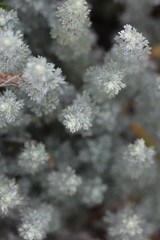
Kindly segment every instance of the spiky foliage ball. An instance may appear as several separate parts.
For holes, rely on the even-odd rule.
[[[37,57],[33,57],[28,60],[28,61],[23,73],[21,81],[19,83],[20,88],[27,93],[27,94],[31,99],[32,100],[38,103],[42,103],[40,102],[45,99],[46,95],[51,91],[55,90],[59,85],[63,84],[64,78],[62,75],[61,70],[60,68],[55,69],[55,65],[51,63],[47,63],[46,58],[41,57],[35,58]]]
[[[14,123],[14,122],[19,120],[18,117],[21,117],[21,112],[24,105],[24,104],[23,100],[17,100],[16,96],[12,91],[8,90],[6,90],[3,95],[2,93],[0,96],[0,120],[1,118],[0,124],[0,128],[5,127],[10,124]]]
[[[121,161],[120,162],[117,158],[115,163],[113,167],[113,175],[117,177],[116,181],[119,187],[123,189],[123,191],[129,194],[136,194],[136,192],[142,192],[146,190],[146,187],[151,187],[154,183],[156,179],[157,172],[156,171],[157,165],[154,159],[155,157],[155,152],[154,148],[145,146],[144,140],[142,139],[137,139],[134,144],[129,144],[128,147],[121,152],[121,158],[120,156]]]
[[[155,165],[154,159],[155,155],[155,151],[152,147],[148,148],[145,144],[145,143],[143,139],[137,139],[134,144],[129,144],[129,145],[125,152],[124,150],[123,157],[123,161],[127,163],[128,162],[127,166],[126,164],[126,169],[125,174],[129,176],[131,177],[129,178],[135,179],[140,178],[142,174],[152,169]]]
[[[59,97],[57,93],[57,91],[53,90],[54,91],[49,91],[45,96],[45,97],[40,103],[35,105],[35,102],[31,100],[32,101],[28,101],[28,105],[31,111],[37,115],[39,117],[43,116],[44,115],[48,115],[48,114],[53,112],[57,107],[59,103]]]
[[[47,164],[47,163],[49,156],[45,149],[45,147],[42,143],[30,142],[26,142],[24,149],[20,155],[19,154],[19,159],[18,163],[19,165],[25,173],[32,174],[33,174],[44,168]]]
[[[109,226],[108,230],[109,236],[109,237],[113,239],[128,240],[139,239],[141,240],[146,238],[145,225],[146,224],[144,220],[140,215],[136,214],[134,208],[133,210],[131,206],[126,206],[126,207],[120,210],[119,212],[115,213],[107,212],[105,217],[104,220]]]
[[[51,31],[51,36],[53,39],[57,39],[53,47],[54,52],[58,57],[61,61],[70,62],[71,60],[75,60],[80,57],[83,56],[87,56],[89,53],[91,49],[94,44],[95,40],[95,36],[91,32],[87,30],[82,33],[84,34],[80,36],[76,41],[72,42],[70,39],[70,35],[68,36],[62,32],[58,29],[55,29],[53,25]]]
[[[17,16],[17,12],[16,12],[12,10],[8,12],[7,12],[1,8],[0,9],[0,31],[3,30],[8,30],[6,29],[14,30],[18,30],[20,24],[19,23],[18,17]]]
[[[49,174],[48,178],[49,186],[49,191],[50,195],[54,196],[54,197],[59,199],[63,199],[68,196],[69,197],[73,196],[77,191],[78,187],[80,186],[82,182],[81,177],[77,176],[74,169],[73,169],[69,166],[65,169],[66,170],[54,172],[50,174]]]
[[[80,189],[81,199],[82,203],[90,207],[97,205],[100,205],[103,201],[105,192],[107,191],[107,186],[104,184],[103,183],[101,178],[99,177],[94,178],[96,179],[91,179],[87,181],[84,181]]]
[[[0,31],[0,72],[9,73],[20,73],[23,69],[30,54],[30,52],[28,48],[23,42],[22,38],[22,34],[18,31],[14,33],[12,30],[7,30],[5,31]]]
[[[57,12],[56,14],[59,22],[63,29],[64,33],[69,34],[70,36],[70,38],[73,42],[79,38],[90,24],[88,16],[90,11],[89,10],[87,4],[88,3],[84,0],[66,0],[62,5],[58,7]]]
[[[19,227],[19,233],[22,238],[26,240],[34,240],[32,239],[38,240],[42,240],[46,235],[49,229],[49,227],[52,217],[53,212],[52,211],[52,207],[49,205],[45,204],[41,204],[37,207],[36,206],[32,207],[28,207],[21,212],[21,224]]]
[[[118,94],[120,90],[126,87],[126,86],[122,81],[124,77],[124,73],[123,69],[119,70],[119,69],[116,62],[110,61],[108,63],[98,67],[99,66],[89,68],[86,73],[85,78],[86,80],[90,82],[90,84],[94,84],[99,91],[106,94],[109,99],[114,97]]]
[[[132,67],[135,72],[137,71],[141,71],[146,67],[148,59],[150,53],[150,49],[148,40],[132,26],[128,24],[126,24],[123,30],[119,32],[119,34],[115,37],[115,41],[116,43],[114,47],[114,54],[124,62],[124,66],[126,67],[130,65],[130,71],[132,71]],[[132,65],[139,65],[139,69],[138,66],[134,69]]]
[[[74,100],[73,104],[64,109],[62,115],[63,119],[63,123],[68,130],[72,133],[74,133],[81,130],[88,130],[92,125],[93,114],[92,107],[89,96],[87,93],[84,93],[81,97],[80,95]]]
[[[100,128],[103,134],[104,130],[104,128],[107,132],[111,133],[113,132],[116,126],[116,123],[119,116],[120,108],[119,104],[116,102],[107,101],[103,103],[103,106],[102,104],[100,108],[99,106],[99,111],[97,113],[95,120],[95,124],[100,131]]]
[[[6,177],[2,176],[0,178],[0,211],[1,215],[8,215],[12,209],[13,209],[19,206],[22,202],[22,198],[19,193],[18,185],[16,183],[14,179],[10,179]]]
[[[108,165],[111,154],[111,137],[108,135],[106,135],[99,138],[97,138],[96,142],[95,140],[89,139],[86,141],[82,141],[82,142],[79,148],[78,160],[82,163],[87,163],[91,165],[96,170],[94,171],[100,172],[100,173],[105,171]]]

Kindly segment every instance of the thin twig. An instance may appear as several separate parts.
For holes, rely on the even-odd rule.
[[[5,73],[0,73],[0,84],[1,82],[0,87],[3,87],[9,85],[15,85],[13,86],[17,85],[18,81],[21,76],[21,74],[16,75],[12,75]]]

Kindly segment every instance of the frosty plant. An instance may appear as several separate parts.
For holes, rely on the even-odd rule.
[[[41,240],[45,239],[62,240],[70,239],[75,240],[141,240],[152,239],[160,230],[159,222],[160,218],[159,162],[160,126],[160,81],[158,61],[151,61],[154,56],[151,46],[160,42],[159,20],[153,16],[160,1],[133,1],[129,0],[101,1],[71,0],[6,0],[0,7],[0,240]],[[116,33],[112,26],[116,23],[115,14],[119,22]],[[125,10],[119,16],[118,11],[121,7]],[[99,24],[101,18],[109,23]],[[107,45],[102,46],[104,36]],[[103,29],[103,25],[111,27]]]

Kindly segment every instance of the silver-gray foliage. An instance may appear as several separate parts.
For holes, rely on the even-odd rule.
[[[107,232],[106,239],[121,240],[143,240],[150,239],[159,232],[160,208],[159,174],[160,108],[160,85],[159,68],[152,59],[158,54],[157,47],[152,52],[150,47],[159,42],[160,25],[158,18],[152,18],[160,0],[126,0],[104,1],[74,0],[7,0],[0,4],[0,240],[41,240],[45,239],[64,240],[97,240],[104,239]],[[115,28],[109,30],[97,25],[97,31],[93,30],[100,18],[111,21],[118,12],[117,5],[124,10],[119,17],[125,26],[115,32]],[[106,52],[99,43],[103,41],[97,32],[102,32],[102,36],[112,42],[110,49]],[[106,211],[105,222],[101,221]],[[93,28],[91,19],[94,20]],[[98,15],[94,16],[96,10]]]

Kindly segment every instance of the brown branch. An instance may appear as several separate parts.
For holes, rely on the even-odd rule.
[[[16,85],[18,83],[19,79],[20,78],[22,74],[12,75],[11,75],[7,73],[0,73],[0,87],[5,86],[12,84]]]
[[[49,159],[49,168],[52,170],[54,167],[54,160],[52,156],[49,156],[48,161]]]

